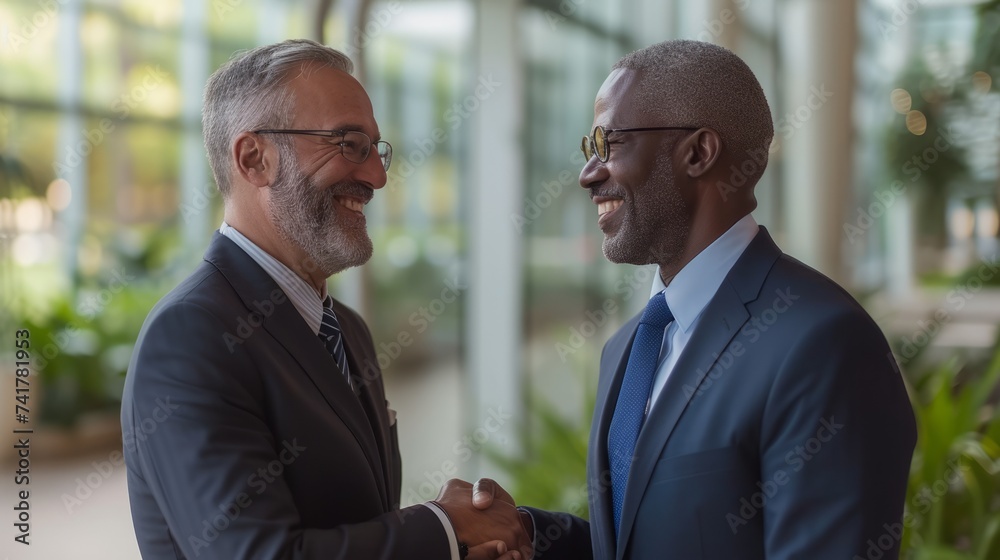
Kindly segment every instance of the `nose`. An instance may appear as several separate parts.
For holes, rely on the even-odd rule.
[[[601,161],[595,154],[585,164],[580,173],[579,180],[580,186],[586,189],[589,189],[600,186],[608,177],[608,171],[606,163]]]
[[[357,164],[353,173],[353,178],[360,182],[369,186],[374,189],[379,189],[385,186],[387,182],[387,172],[384,167],[382,161],[373,145],[371,151],[364,162]]]

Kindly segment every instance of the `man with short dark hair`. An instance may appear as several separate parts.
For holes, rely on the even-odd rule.
[[[581,143],[587,160],[579,179],[595,203],[606,257],[613,262],[659,266],[647,307],[612,336],[604,347],[588,456],[589,524],[577,518],[526,508],[533,518],[536,558],[811,559],[868,557],[873,542],[880,557],[896,558],[902,529],[900,521],[916,432],[906,390],[885,338],[864,309],[843,288],[784,253],[750,215],[756,206],[753,188],[765,169],[773,132],[769,108],[761,87],[744,62],[724,48],[702,42],[668,41],[632,53],[618,62],[596,95],[593,132]],[[733,167],[748,177],[741,185],[728,184]],[[487,497],[493,485],[481,482],[479,487]]]
[[[437,501],[400,509],[401,469],[394,413],[388,406],[370,333],[360,316],[327,294],[326,278],[349,267],[361,265],[373,254],[362,208],[385,183],[392,151],[381,138],[368,95],[351,75],[352,63],[342,53],[310,41],[288,41],[243,52],[214,73],[206,88],[203,114],[206,148],[225,207],[224,221],[196,271],[156,305],[146,320],[134,350],[123,397],[122,416],[128,487],[136,535],[143,558],[278,559],[448,559],[519,558],[530,554],[530,543],[514,505],[502,501],[485,513],[472,508],[472,487],[451,481]]]

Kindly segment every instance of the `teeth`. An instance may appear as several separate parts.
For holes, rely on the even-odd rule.
[[[620,200],[613,200],[609,201],[602,202],[598,204],[598,212],[599,216],[613,211],[619,208],[624,202]]]
[[[354,211],[360,212],[363,210],[364,204],[359,201],[355,199],[349,198],[337,198],[337,201],[342,205]]]

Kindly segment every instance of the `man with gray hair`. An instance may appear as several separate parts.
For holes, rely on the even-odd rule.
[[[765,170],[773,133],[770,111],[762,88],[745,63],[723,47],[696,41],[667,41],[630,54],[617,63],[596,96],[593,130],[581,143],[587,161],[579,178],[595,204],[606,257],[613,262],[659,266],[647,307],[612,336],[604,347],[588,455],[589,523],[575,517],[526,508],[532,519],[537,559],[807,559],[894,558],[898,554],[902,509],[916,436],[914,418],[899,371],[882,333],[862,307],[844,290],[819,273],[783,253],[750,214],[757,207],[753,188]],[[482,480],[478,487],[487,497],[494,488]]]
[[[436,501],[400,509],[401,469],[394,412],[388,406],[370,333],[360,316],[327,294],[326,279],[342,270],[365,263],[373,252],[362,209],[386,183],[392,151],[381,138],[367,93],[351,75],[352,64],[345,55],[315,42],[299,40],[261,47],[236,56],[213,74],[206,87],[203,114],[205,141],[213,172],[224,201],[224,220],[196,271],[154,306],[139,334],[126,380],[121,413],[133,523],[143,558],[388,559],[522,558],[531,555],[530,541],[512,504],[501,500],[486,512],[472,508],[472,486],[451,481]]]

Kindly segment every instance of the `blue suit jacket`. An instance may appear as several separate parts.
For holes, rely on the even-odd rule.
[[[401,467],[395,426],[390,420],[370,333],[359,315],[335,301],[356,394],[351,389],[336,363],[271,277],[231,240],[216,233],[200,267],[153,308],[139,336],[127,376],[122,405],[122,420],[129,495],[136,537],[144,560],[189,558],[231,560],[238,558],[351,560],[363,558],[409,559],[419,550],[426,559],[450,557],[446,533],[434,513],[423,505],[400,509]]]
[[[623,505],[620,540],[614,539],[607,451],[608,430],[638,322],[638,314],[613,335],[604,347],[588,457],[589,523],[570,516],[529,509],[535,519],[537,559],[555,558],[784,559],[867,558],[873,544],[884,558],[896,558],[902,529],[900,522],[912,452],[916,441],[915,421],[901,376],[883,334],[865,311],[846,291],[819,273],[781,252],[762,227],[709,303],[640,433]]]

